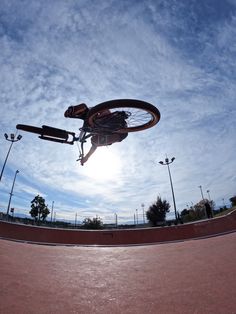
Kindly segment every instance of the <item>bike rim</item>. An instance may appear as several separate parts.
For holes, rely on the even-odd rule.
[[[89,118],[89,123],[92,127],[96,125],[95,119],[96,121],[96,114],[104,110],[108,109],[112,112],[119,111],[124,111],[130,116],[126,119],[127,127],[120,129],[118,132],[122,133],[127,132],[133,132],[146,129],[151,127],[155,125],[160,119],[160,113],[158,109],[152,105],[148,103],[142,101],[136,100],[128,100],[115,100],[106,102],[98,105],[92,109]]]

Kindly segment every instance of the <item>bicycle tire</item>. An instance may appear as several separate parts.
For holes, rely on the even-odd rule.
[[[21,124],[17,124],[16,127],[18,129],[28,132],[35,133],[41,135],[43,134],[43,130],[42,128],[28,125]]]
[[[146,113],[148,121],[143,122],[136,122],[140,124],[135,125],[129,124],[129,120],[126,127],[119,129],[114,132],[121,133],[134,132],[144,130],[152,127],[158,123],[160,119],[160,112],[156,107],[151,104],[144,101],[133,99],[116,99],[118,100],[113,100],[101,103],[91,108],[89,114],[88,118],[88,122],[89,126],[94,127],[95,125],[95,119],[97,114],[105,110],[110,110],[115,109],[113,110],[119,111],[119,109],[123,109],[127,108],[127,111],[133,109],[141,110],[143,115]],[[130,116],[132,118],[132,112]],[[140,117],[139,120],[140,121]]]

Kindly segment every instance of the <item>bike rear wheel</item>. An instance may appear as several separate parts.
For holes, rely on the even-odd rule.
[[[88,118],[88,123],[91,128],[96,127],[96,118],[98,114],[108,110],[111,112],[118,111],[125,111],[129,117],[126,120],[127,126],[115,131],[121,133],[134,132],[144,130],[152,127],[158,123],[160,119],[160,112],[156,107],[151,104],[144,101],[137,100],[133,99],[116,99],[118,100],[113,100],[101,103],[90,109],[90,112]]]

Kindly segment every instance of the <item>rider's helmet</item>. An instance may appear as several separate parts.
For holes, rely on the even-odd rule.
[[[65,111],[64,115],[65,117],[74,118],[85,119],[89,110],[86,104],[83,103],[75,106],[71,106]]]

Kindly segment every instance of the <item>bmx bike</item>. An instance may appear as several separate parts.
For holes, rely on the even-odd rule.
[[[84,144],[88,139],[94,135],[107,135],[117,133],[126,133],[144,130],[152,127],[158,123],[160,119],[160,113],[158,109],[151,104],[144,101],[132,99],[119,99],[117,100],[112,100],[101,103],[89,109],[88,113],[84,120],[82,127],[79,130],[80,132],[78,136],[73,132],[45,125],[38,127],[29,125],[19,124],[15,125],[17,129],[33,133],[40,134],[39,138],[45,140],[73,145],[75,141],[80,143],[79,152],[80,150],[79,161],[84,157]],[[103,112],[109,110],[110,113],[106,116],[106,123],[104,123],[104,119],[98,119],[99,115]],[[125,123],[109,123],[109,121],[121,121],[125,119]]]

